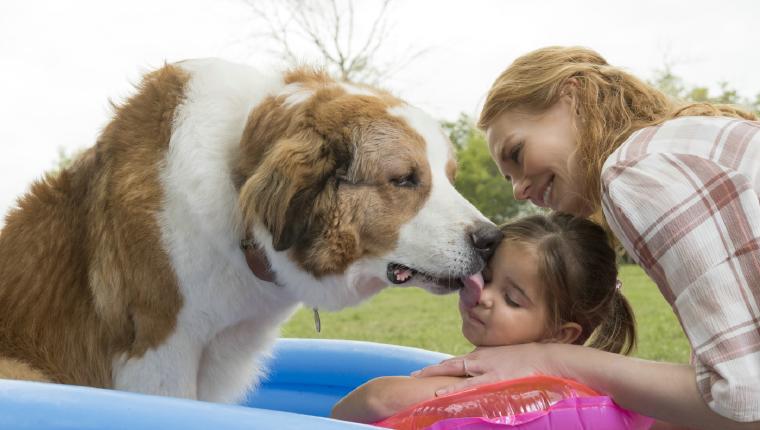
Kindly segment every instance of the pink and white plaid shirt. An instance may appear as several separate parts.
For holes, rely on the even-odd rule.
[[[602,208],[610,227],[627,251],[652,278],[677,315],[691,344],[698,386],[707,404],[719,414],[738,421],[759,421],[760,415],[760,123],[720,117],[683,117],[635,132],[605,162],[602,173]]]

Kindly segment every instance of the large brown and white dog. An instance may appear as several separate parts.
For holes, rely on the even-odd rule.
[[[372,88],[339,83],[318,72],[300,70],[266,76],[246,66],[211,59],[184,61],[147,74],[135,95],[121,105],[95,145],[68,168],[35,184],[8,215],[0,237],[0,377],[58,382],[233,403],[260,377],[267,351],[283,323],[300,304],[331,311],[357,303],[391,284],[411,283],[441,294],[479,280],[475,274],[483,267],[485,255],[499,237],[499,231],[453,189],[452,182],[456,166],[450,144],[434,120],[389,94]],[[241,251],[241,240],[255,243],[258,250]]]

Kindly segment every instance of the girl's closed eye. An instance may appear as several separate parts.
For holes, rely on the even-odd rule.
[[[518,301],[514,300],[510,296],[510,292],[508,291],[504,293],[504,298],[507,305],[511,307],[515,307],[517,308],[521,307],[520,303]]]

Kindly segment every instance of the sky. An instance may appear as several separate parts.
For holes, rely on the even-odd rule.
[[[395,0],[389,13],[389,32],[379,59],[393,62],[395,54],[424,49],[425,53],[382,83],[384,87],[439,119],[454,120],[461,112],[475,117],[491,83],[505,67],[520,55],[547,45],[581,45],[597,50],[611,63],[647,80],[666,64],[688,84],[716,88],[724,80],[747,98],[760,93],[760,54],[755,27],[760,19],[760,2],[753,0],[641,0],[631,1],[609,0]],[[92,145],[112,114],[109,101],[118,102],[129,96],[142,74],[167,62],[200,57],[219,57],[265,69],[280,66],[262,40],[250,7],[242,0],[141,0],[117,1],[3,0],[0,4],[0,219],[36,178],[55,166],[62,152],[70,154]],[[358,13],[372,14],[375,0],[357,0]]]

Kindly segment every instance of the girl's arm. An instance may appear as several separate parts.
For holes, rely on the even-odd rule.
[[[373,379],[355,389],[336,404],[332,410],[331,417],[342,420],[364,423],[371,423],[379,421],[422,401],[435,397],[435,391],[464,379],[459,377],[443,376],[424,378],[413,378],[398,376],[388,376]]]
[[[425,377],[444,375],[461,377],[463,369],[462,358],[466,359],[469,372],[478,376],[462,380],[435,393],[441,395],[476,385],[538,374],[556,375],[576,380],[610,396],[622,407],[675,425],[698,429],[760,429],[760,423],[736,422],[715,413],[704,403],[696,385],[695,370],[689,365],[654,362],[606,352],[583,346],[560,344],[527,344],[503,347],[481,348],[465,356],[449,359],[439,364],[425,368],[417,375]]]

